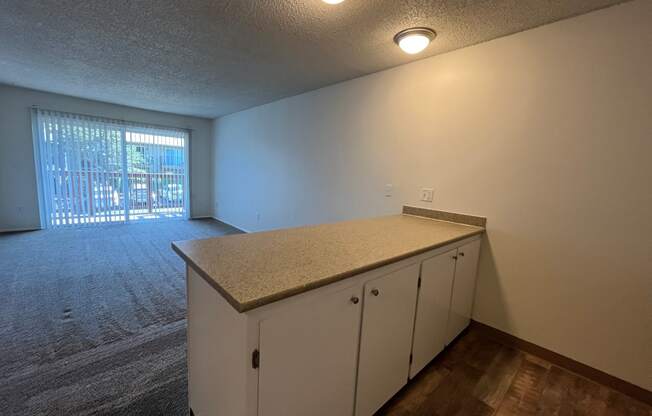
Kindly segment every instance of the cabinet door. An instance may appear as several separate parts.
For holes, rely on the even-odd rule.
[[[422,261],[420,278],[421,282],[417,299],[417,309],[415,321],[413,349],[412,350],[413,358],[410,368],[410,377],[413,377],[443,349],[446,343],[447,326],[455,268],[455,257],[457,249],[450,251]]]
[[[361,334],[356,402],[356,416],[370,416],[407,383],[414,320],[419,264],[415,264],[365,283],[364,292],[364,303]]]
[[[457,261],[455,272],[449,317],[447,339],[446,343],[448,344],[466,328],[470,322],[474,298],[477,270],[480,248],[480,240],[476,240],[458,248]]]
[[[294,305],[288,310],[260,322],[260,353],[258,414],[263,416],[352,415],[354,408],[355,381],[362,302],[360,285],[328,294]]]

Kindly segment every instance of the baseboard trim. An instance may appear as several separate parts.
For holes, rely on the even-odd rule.
[[[652,405],[652,392],[614,376],[565,356],[502,331],[482,323],[472,320],[469,329],[473,329],[501,344],[518,349],[544,359],[558,366],[566,369],[586,378],[606,386],[647,404]]]
[[[37,231],[42,229],[39,227],[34,228],[28,227],[30,228],[26,228],[6,229],[0,229],[0,234],[3,233],[14,233],[18,232]]]
[[[212,216],[208,218],[210,218],[223,223],[232,227],[244,233],[252,233],[252,231],[250,231],[235,225],[221,219],[217,217],[213,216]]]
[[[206,216],[196,216],[189,218],[192,220],[200,220],[211,219],[220,222],[238,230],[242,232],[243,233],[250,233],[252,232],[243,229],[227,222],[220,219],[214,216],[208,215]]]

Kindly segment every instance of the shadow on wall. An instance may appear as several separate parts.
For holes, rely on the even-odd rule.
[[[507,307],[499,273],[495,260],[491,237],[495,237],[496,231],[488,231],[483,234],[478,271],[478,278],[476,286],[476,297],[473,315],[473,319],[491,326],[506,332],[510,332],[513,328],[512,322]],[[484,299],[489,298],[489,301],[486,300],[482,301],[482,305],[478,305],[480,298]],[[484,316],[478,316],[478,306],[482,309],[481,314]]]

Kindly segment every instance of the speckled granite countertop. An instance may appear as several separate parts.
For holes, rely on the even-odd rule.
[[[247,234],[233,235],[209,239],[172,242],[173,249],[228,301],[237,311],[242,312],[310,290],[432,249],[483,232],[485,228],[410,215],[395,215],[383,217]]]

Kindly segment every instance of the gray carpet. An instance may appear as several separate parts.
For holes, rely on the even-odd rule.
[[[213,220],[158,222],[33,232],[0,235],[0,415],[187,415],[186,385],[185,292],[184,262],[170,249],[170,241],[203,238],[233,233],[237,230]]]

